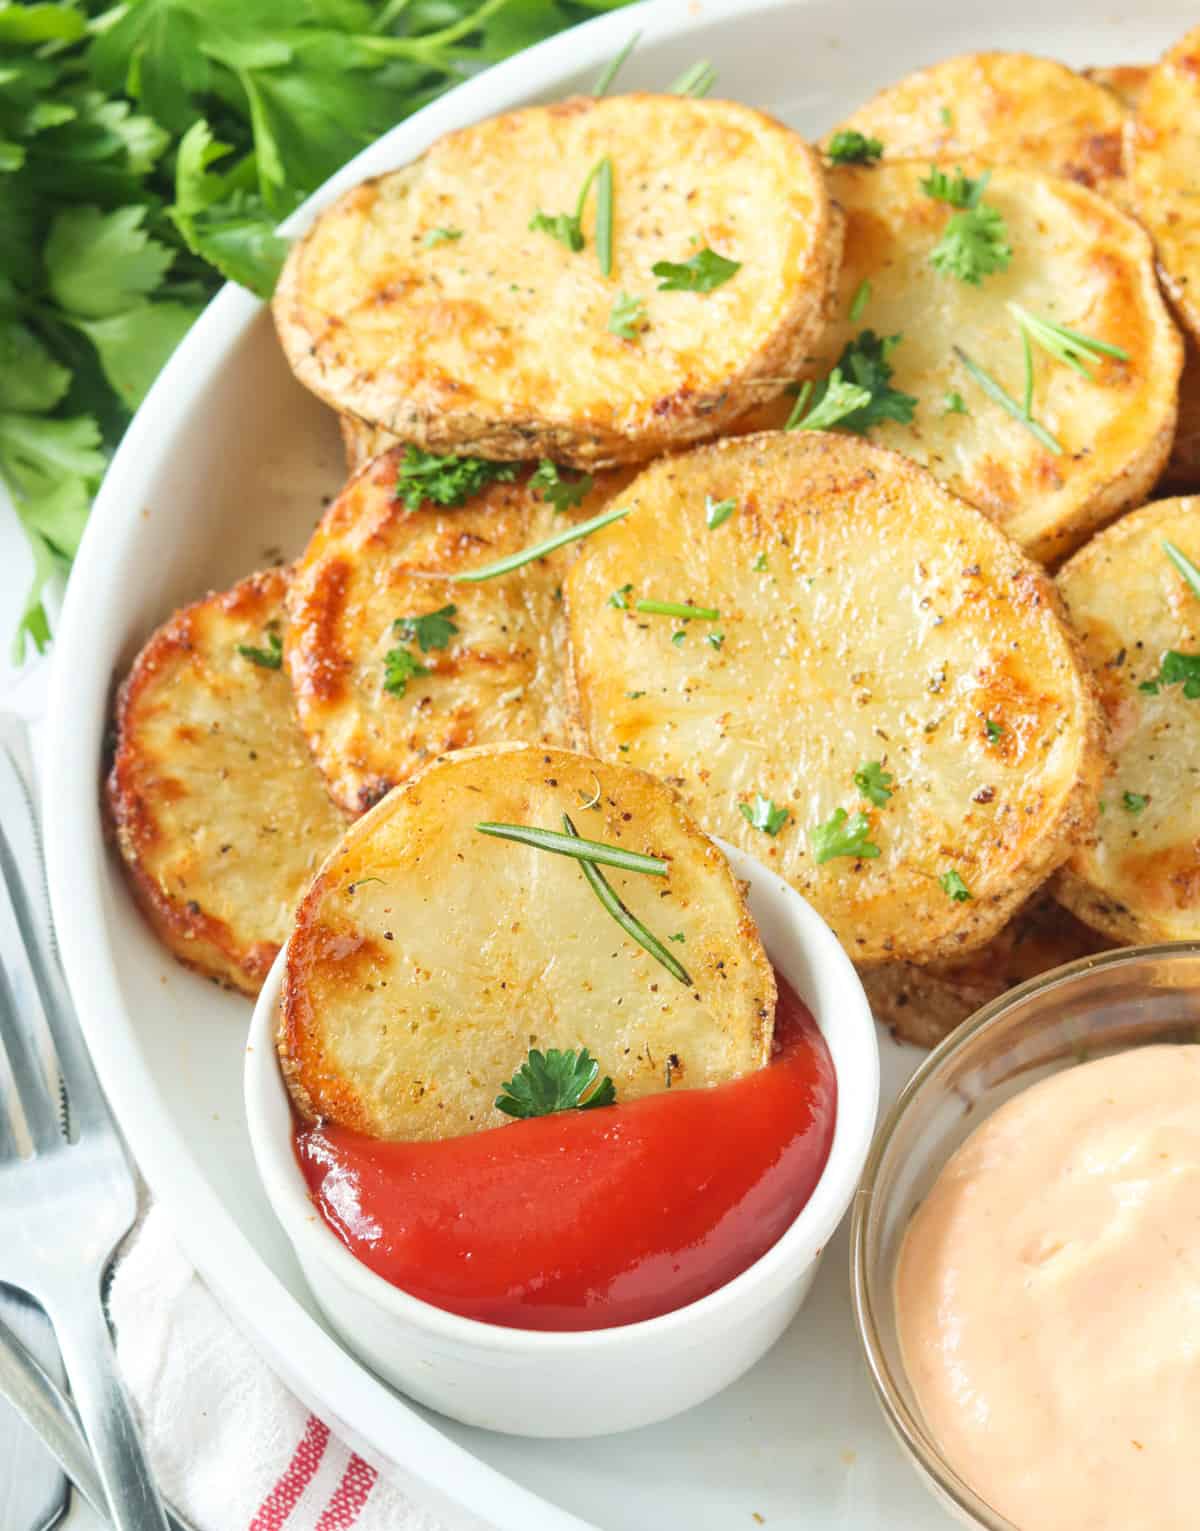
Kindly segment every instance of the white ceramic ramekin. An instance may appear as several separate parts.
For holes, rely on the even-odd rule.
[[[258,998],[246,1051],[245,1102],[253,1150],[269,1200],[293,1246],[318,1304],[341,1339],[366,1365],[410,1397],[465,1423],[507,1433],[543,1437],[578,1437],[605,1434],[654,1423],[698,1404],[736,1379],[761,1357],[788,1326],[811,1287],[823,1251],[850,1204],[866,1158],[878,1110],[879,1056],[871,1010],[851,962],[823,920],[777,874],[730,846],[722,845],[738,876],[750,882],[749,904],[773,963],[811,1009],[830,1049],[838,1083],[837,1119],[830,1156],[812,1197],[782,1238],[752,1266],[717,1291],[667,1315],[627,1326],[570,1333],[551,1333],[493,1326],[443,1311],[392,1286],[357,1261],[321,1219],[310,1199],[292,1148],[292,1117],[274,1046],[284,956],[277,960]]]

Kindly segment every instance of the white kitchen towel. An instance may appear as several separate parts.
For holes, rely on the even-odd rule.
[[[163,1495],[204,1531],[443,1531],[443,1526],[338,1439],[289,1392],[230,1321],[176,1246],[166,1217],[152,1206],[115,1272],[108,1300],[122,1371],[140,1417],[151,1462]]]

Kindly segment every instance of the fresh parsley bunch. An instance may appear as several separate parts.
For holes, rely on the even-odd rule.
[[[68,570],[111,452],[161,366],[224,278],[269,296],[287,248],[274,232],[279,221],[352,155],[466,75],[622,0],[125,0],[48,0],[0,6],[0,472],[33,550],[36,576],[16,637],[18,656],[50,636],[40,594],[53,573]]]

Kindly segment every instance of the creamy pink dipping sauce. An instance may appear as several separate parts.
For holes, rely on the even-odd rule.
[[[897,1269],[894,1299],[904,1362],[928,1428],[949,1462],[983,1499],[1023,1531],[1194,1531],[1200,1524],[1200,1046],[1154,1046],[1089,1062],[1050,1077],[1011,1100],[982,1124],[949,1161],[907,1230]]]

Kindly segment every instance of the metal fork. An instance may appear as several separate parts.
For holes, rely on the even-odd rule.
[[[54,949],[33,804],[8,737],[0,738],[0,1045],[8,1064],[8,1089],[0,1072],[0,1208],[4,1231],[0,1243],[0,1279],[27,1292],[43,1306],[54,1328],[79,1416],[94,1456],[113,1525],[121,1531],[167,1531],[167,1523],[118,1374],[102,1300],[102,1282],[114,1249],[136,1216],[136,1186],[123,1147],[93,1071]],[[64,1135],[61,1102],[65,1095],[71,1136]]]

